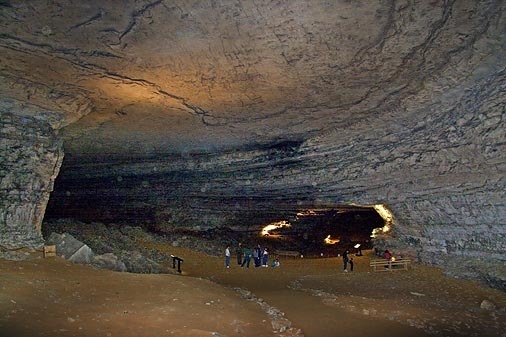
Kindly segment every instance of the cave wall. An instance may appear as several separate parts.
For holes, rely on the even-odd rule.
[[[279,219],[293,211],[318,206],[345,203],[386,204],[395,215],[393,230],[376,239],[376,245],[414,258],[423,263],[441,266],[454,275],[482,278],[497,288],[504,288],[506,251],[505,200],[506,182],[505,113],[506,71],[500,67],[491,66],[488,72],[465,83],[450,98],[439,95],[437,105],[414,104],[409,100],[392,110],[390,116],[380,119],[372,117],[352,126],[307,139],[264,144],[223,153],[190,153],[144,157],[137,155],[116,158],[76,156],[71,157],[59,180],[52,207],[65,209],[65,216],[112,221],[137,220],[154,223],[158,229],[188,226],[199,229],[220,226],[226,226],[238,229],[255,229],[270,219]],[[443,82],[439,78],[426,91],[434,91]]]
[[[353,152],[366,155],[360,160],[354,160],[340,149],[334,155],[344,163],[333,167],[341,182],[329,189],[349,201],[358,200],[362,203],[384,203],[391,209],[396,217],[392,231],[376,241],[376,245],[415,258],[423,263],[441,266],[447,272],[454,275],[477,277],[485,280],[493,286],[504,289],[506,277],[506,224],[505,220],[506,208],[506,166],[505,147],[506,133],[505,86],[506,72],[502,68],[497,68],[471,85],[464,84],[452,99],[414,110],[411,120],[392,118],[382,130],[378,130],[373,119],[368,120],[369,125],[375,125],[375,130],[344,133],[343,138],[362,139],[358,142],[352,141]],[[332,137],[320,140],[311,146],[327,151]],[[397,108],[409,112],[404,104]]]
[[[64,139],[67,156],[49,205],[47,217],[73,217],[88,221],[132,221],[162,228],[191,226],[201,228],[221,226],[250,229],[299,209],[344,203],[387,204],[396,215],[393,230],[377,240],[377,244],[417,258],[422,262],[441,265],[459,275],[479,276],[500,287],[504,280],[505,100],[506,29],[505,2],[498,0],[466,1],[290,1],[280,2],[124,1],[120,6],[114,2],[32,1],[0,1],[0,66],[0,97],[18,101],[1,103],[2,140],[0,226],[1,242],[11,246],[40,245],[39,228],[47,197],[63,155],[55,130]]]
[[[31,112],[27,114],[23,107],[3,100],[0,105],[0,138],[1,142],[0,155],[0,245],[5,248],[40,247],[43,243],[41,232],[41,227],[50,193],[53,189],[54,180],[58,174],[63,157],[63,144],[48,121],[44,117],[45,113],[39,112],[35,118]]]

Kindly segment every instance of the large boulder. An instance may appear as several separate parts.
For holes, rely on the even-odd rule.
[[[99,268],[112,270],[122,272],[126,272],[127,270],[125,263],[120,260],[119,260],[117,256],[111,253],[105,253],[107,254],[97,255],[93,256],[91,264]]]
[[[126,266],[128,272],[139,273],[160,273],[161,267],[158,263],[142,255],[140,252],[136,251],[130,252],[124,251],[121,255],[122,260]]]
[[[82,242],[76,239],[71,235],[67,233],[60,234],[52,232],[48,239],[47,243],[51,245],[56,245],[56,251],[57,255],[62,257],[74,263],[90,264],[94,255],[94,253],[91,248]]]

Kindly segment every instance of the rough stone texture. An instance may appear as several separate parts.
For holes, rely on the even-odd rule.
[[[120,256],[126,267],[129,272],[138,273],[160,273],[161,268],[159,264],[151,259],[147,258],[137,251],[129,252],[131,251],[124,251],[121,256]]]
[[[91,263],[95,266],[99,268],[112,270],[122,272],[126,272],[127,270],[125,263],[123,263],[120,259],[119,261],[117,256],[111,253],[105,253],[107,254],[97,255],[93,256]]]
[[[0,234],[0,245],[7,247],[37,247],[42,245],[41,226],[50,192],[53,190],[53,184],[63,159],[63,151],[62,142],[56,136],[54,131],[43,117],[23,115],[28,109],[16,105],[12,102],[0,100]]]
[[[486,310],[492,311],[496,309],[496,306],[492,301],[488,300],[483,300],[480,304],[480,308]]]
[[[113,2],[11,1],[0,3],[1,95],[24,106],[18,112],[61,131],[68,156],[52,202],[52,214],[102,220],[138,220],[182,226],[254,228],[270,218],[283,216],[299,209],[343,203],[386,204],[396,216],[391,232],[378,239],[377,244],[417,258],[422,262],[441,265],[454,275],[479,277],[500,288],[505,288],[505,184],[506,18],[504,1],[191,1],[158,0]],[[29,214],[23,207],[34,209],[40,202],[2,204],[2,212]],[[10,226],[21,232],[28,222],[16,221]],[[35,161],[27,169],[37,171]],[[6,191],[22,191],[16,185]],[[13,244],[29,238],[22,235]],[[45,175],[49,187],[52,175]],[[54,171],[50,160],[47,171]]]
[[[68,259],[74,256],[74,252],[85,246],[84,252],[92,252],[84,263],[90,263],[100,268],[138,273],[160,273],[162,268],[158,262],[170,261],[170,254],[158,254],[142,244],[149,243],[156,245],[166,245],[166,241],[161,241],[146,231],[138,227],[106,225],[99,223],[88,224],[73,220],[59,219],[53,223],[45,223],[43,233],[48,243],[57,245],[57,253]],[[64,232],[64,234],[56,234],[53,230]]]
[[[94,256],[94,253],[91,248],[84,243],[76,239],[71,235],[67,233],[60,234],[56,233],[51,233],[47,241],[51,245],[56,245],[56,254],[74,263],[86,264],[90,264]]]

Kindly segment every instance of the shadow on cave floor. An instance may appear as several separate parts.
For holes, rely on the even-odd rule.
[[[342,258],[296,258],[280,257],[281,264],[280,268],[242,268],[233,262],[230,270],[224,268],[223,258],[205,257],[196,252],[179,248],[174,251],[185,257],[184,269],[187,275],[202,277],[226,286],[245,288],[280,310],[309,336],[319,337],[342,336],[474,336],[498,336],[506,330],[506,294],[471,281],[453,279],[443,274],[441,270],[433,267],[415,265],[411,270],[391,273],[373,273],[368,261],[375,257],[371,250],[365,251],[363,256],[355,256],[355,271],[342,273]],[[479,308],[482,300],[493,300],[497,305],[497,310],[489,311]]]
[[[57,228],[72,232],[95,249],[99,250],[100,246],[106,244],[108,249],[135,249],[163,264],[166,270],[171,268],[171,253],[183,257],[183,275],[188,276],[206,278],[227,287],[237,287],[248,290],[285,313],[295,326],[302,328],[307,336],[322,337],[339,335],[344,336],[368,335],[383,336],[474,336],[500,336],[500,331],[506,331],[506,294],[470,281],[457,280],[444,276],[439,269],[415,265],[409,272],[374,273],[369,268],[370,250],[366,256],[355,256],[355,271],[351,273],[342,273],[342,260],[336,257],[296,258],[280,257],[281,268],[242,268],[233,263],[230,269],[225,269],[223,256],[224,242],[215,238],[229,238],[232,233],[219,231],[198,237],[180,233],[173,237],[152,235],[139,228],[119,225],[107,226],[100,224],[69,223],[59,222]],[[490,300],[496,303],[497,309],[490,311],[479,308],[483,300]],[[46,230],[52,229],[52,224],[47,224]],[[198,245],[200,249],[192,249]]]

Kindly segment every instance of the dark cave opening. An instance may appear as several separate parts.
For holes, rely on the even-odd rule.
[[[346,249],[356,253],[355,245],[360,244],[361,249],[372,249],[371,235],[374,230],[388,225],[387,217],[381,213],[380,205],[339,204],[320,206],[312,204],[309,200],[300,206],[300,200],[272,200],[262,196],[214,194],[200,189],[204,184],[202,174],[184,170],[149,170],[151,174],[115,169],[116,162],[83,160],[69,156],[63,163],[60,174],[57,178],[47,206],[43,226],[44,232],[66,230],[62,223],[100,223],[112,228],[124,226],[139,226],[169,242],[177,242],[197,249],[205,242],[209,251],[220,251],[220,247],[228,244],[234,246],[241,242],[254,248],[259,243],[272,251],[281,250],[297,251],[306,256],[334,256]],[[283,221],[291,225],[272,229],[266,234],[261,233],[262,227]],[[139,167],[151,166],[161,168],[159,162],[155,165],[148,161],[138,161]],[[97,162],[106,171],[98,175]]]
[[[335,256],[345,250],[357,253],[363,249],[371,249],[373,232],[378,229],[386,226],[387,222],[373,206],[358,206],[343,205],[332,208],[312,209],[299,211],[296,215],[287,219],[267,224],[259,235],[259,243],[275,250],[288,250],[300,252],[304,256],[312,257],[317,256]]]

